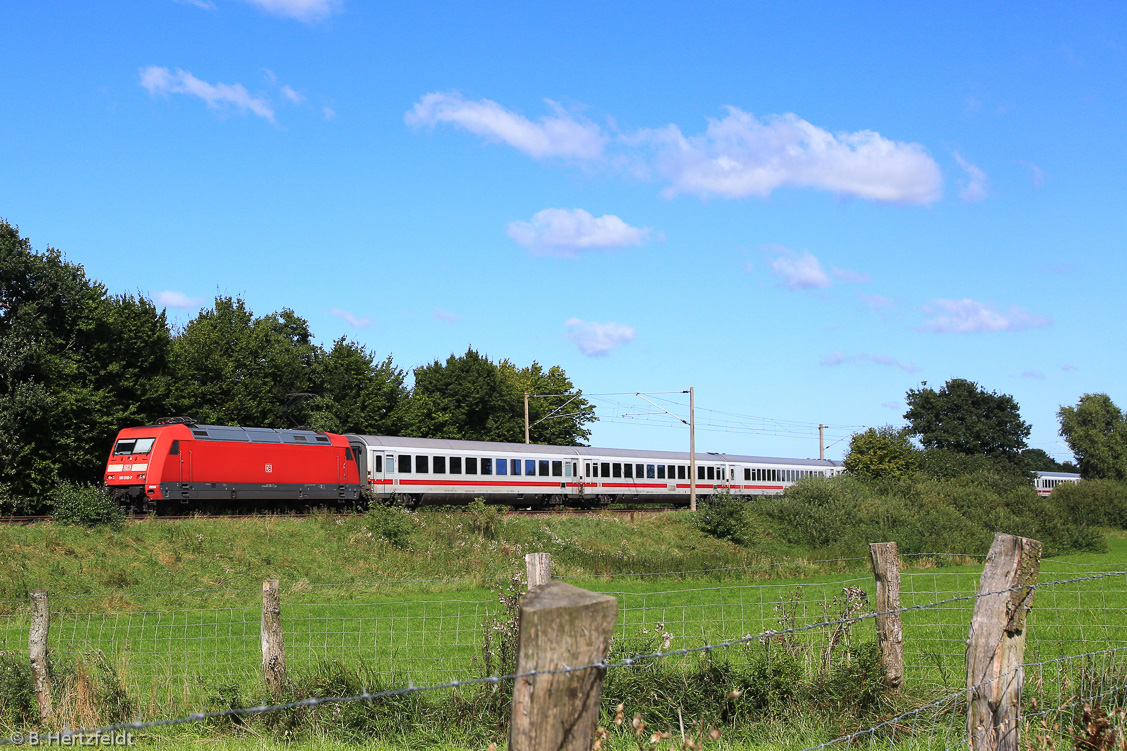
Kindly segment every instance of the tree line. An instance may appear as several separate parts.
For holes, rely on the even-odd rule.
[[[850,473],[866,477],[907,477],[920,470],[943,471],[939,468],[987,466],[1018,472],[1046,471],[1077,472],[1085,479],[1127,480],[1127,418],[1106,394],[1084,394],[1076,405],[1059,408],[1060,432],[1079,464],[1057,462],[1044,450],[1026,446],[1030,425],[1021,418],[1018,404],[1012,396],[989,391],[971,380],[953,378],[937,391],[925,384],[906,393],[906,425],[871,428],[852,436],[845,464]]]
[[[187,415],[203,423],[491,441],[524,442],[524,393],[544,396],[529,400],[530,439],[538,444],[581,445],[589,438],[595,408],[581,395],[553,414],[569,397],[550,397],[578,392],[562,367],[495,361],[473,349],[413,369],[413,386],[407,387],[407,371],[357,342],[341,337],[327,347],[316,342],[307,321],[290,309],[257,316],[241,298],[220,295],[178,331],[171,327],[164,312],[143,295],[114,294],[53,248],[38,253],[16,228],[0,219],[0,509],[37,511],[58,482],[99,482],[113,438],[122,427],[152,423],[161,417]]]

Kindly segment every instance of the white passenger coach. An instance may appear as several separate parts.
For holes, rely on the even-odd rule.
[[[345,436],[354,450],[362,479],[371,495],[383,499],[394,497],[405,505],[466,503],[479,496],[490,502],[533,507],[573,506],[593,508],[621,502],[687,503],[690,495],[690,457],[688,453],[623,449],[518,444],[349,434]],[[843,472],[842,463],[830,460],[773,458],[698,452],[696,456],[696,484],[698,499],[722,492],[734,495],[776,495],[795,482],[807,476],[830,476]]]

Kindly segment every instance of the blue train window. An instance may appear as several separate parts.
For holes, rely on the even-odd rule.
[[[647,479],[656,479],[656,466],[651,464],[646,466],[646,475]]]
[[[525,462],[525,470],[524,474],[527,476],[535,476],[536,472],[536,464],[535,460],[527,459]]]
[[[496,460],[496,475],[507,475],[508,460],[504,458],[501,458]]]

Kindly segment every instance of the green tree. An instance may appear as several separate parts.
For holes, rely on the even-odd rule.
[[[243,299],[219,296],[211,309],[202,310],[173,340],[171,362],[176,384],[173,400],[177,412],[190,415],[206,423],[284,428],[307,423],[309,407],[302,398],[291,395],[310,393],[312,367],[319,348],[312,343],[308,323],[289,309],[256,318]]]
[[[597,419],[594,408],[575,387],[561,366],[555,365],[546,370],[535,360],[529,367],[519,368],[506,358],[499,365],[502,376],[511,382],[520,395],[530,394],[529,407],[530,442],[538,444],[576,446],[585,445],[591,432],[586,426]]]
[[[1041,471],[1054,472],[1078,472],[1077,467],[1070,462],[1059,463],[1041,448],[1027,448],[1020,453],[1020,465],[1029,472]]]
[[[341,433],[346,432],[382,435],[399,435],[402,427],[402,408],[406,395],[404,371],[394,365],[390,356],[377,363],[373,354],[361,345],[340,337],[327,352],[319,348],[313,362],[311,377],[311,389],[315,396],[307,404],[309,412],[308,425],[315,429]]]
[[[850,440],[849,449],[844,461],[845,468],[851,473],[860,477],[871,478],[905,478],[911,476],[919,466],[921,453],[910,441],[908,428],[897,428],[887,425],[876,428],[871,428],[853,435]]]
[[[463,356],[450,355],[444,363],[437,361],[414,369],[414,386],[403,410],[404,434],[419,437],[508,442],[523,442],[523,397],[512,380],[503,377],[499,366],[469,347]]]
[[[1058,411],[1061,433],[1079,463],[1081,477],[1087,479],[1108,479],[1127,480],[1127,422],[1123,413],[1106,394],[1083,394],[1076,407],[1062,406]]]
[[[57,481],[92,482],[99,478],[114,435],[122,425],[148,421],[164,409],[168,381],[165,375],[170,339],[166,318],[149,300],[129,295],[109,295],[103,285],[87,278],[82,266],[66,261],[59,251],[50,248],[40,253],[8,223],[0,219],[0,482],[7,494],[31,500],[27,508],[41,508],[48,491]]]
[[[924,447],[950,450],[961,454],[985,456],[991,458],[1013,460],[1026,445],[1025,440],[1030,432],[1030,426],[1020,417],[1018,404],[1011,396],[987,391],[972,381],[957,378],[949,380],[939,392],[927,387],[925,382],[920,389],[911,389],[907,392],[906,401],[909,407],[904,416],[909,422],[911,434],[917,436]]]

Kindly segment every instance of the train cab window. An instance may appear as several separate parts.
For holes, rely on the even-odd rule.
[[[433,459],[433,472],[436,474],[446,474],[446,457],[442,456],[435,456]]]
[[[350,447],[346,447],[345,452],[345,457],[347,461],[353,461],[354,459],[352,451]]]
[[[416,473],[429,473],[429,457],[424,455],[415,456],[415,469]]]
[[[480,464],[481,462],[481,475],[492,475],[492,458],[482,458]]]
[[[633,478],[633,468],[631,464],[625,464],[624,469],[624,477],[629,478]],[[641,475],[639,472],[639,479]]]
[[[502,458],[496,460],[496,475],[507,475],[508,465],[508,459]]]
[[[656,466],[654,465],[650,464],[646,466],[646,479],[656,479]]]
[[[462,474],[462,457],[450,457],[449,460],[450,474]]]
[[[524,463],[525,467],[525,471],[524,472],[525,476],[535,476],[536,472],[536,464],[535,460],[526,459]]]
[[[612,463],[612,477],[617,478],[622,478],[622,467],[621,463]]]
[[[177,455],[180,453],[179,442],[178,440],[174,440],[171,445],[169,451],[169,455]]]
[[[478,474],[477,458],[475,457],[465,457],[465,474]]]
[[[383,455],[376,455],[374,458],[374,473],[383,473]]]
[[[399,473],[412,473],[412,459],[411,455],[399,455]]]
[[[552,476],[557,477],[563,476],[563,462],[560,460],[553,460],[552,463]]]
[[[656,469],[657,475],[656,474],[657,479],[666,479],[665,470],[665,465],[657,465]]]
[[[129,438],[119,440],[116,444],[113,453],[116,455],[147,454],[151,452],[154,438]]]
[[[549,476],[550,469],[548,460],[539,460],[538,462],[539,476],[544,477]]]

